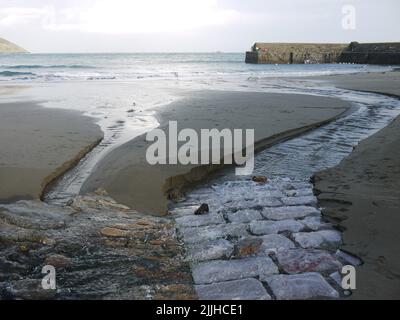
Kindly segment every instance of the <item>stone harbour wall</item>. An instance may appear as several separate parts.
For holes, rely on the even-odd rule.
[[[400,64],[400,43],[380,43],[360,44],[356,42],[353,42],[343,51],[339,58],[338,62],[348,63],[365,64],[393,65],[397,65]]]
[[[281,64],[292,64],[315,63],[335,63],[347,45],[345,44],[302,44],[278,43],[274,44],[262,43],[257,43],[253,46],[252,51],[246,52],[246,63]]]
[[[246,53],[246,63],[263,64],[293,64],[316,63],[345,63],[368,64],[395,65],[400,64],[400,43],[372,43],[360,44],[356,42],[348,44],[309,44],[287,43],[255,43],[250,51]]]

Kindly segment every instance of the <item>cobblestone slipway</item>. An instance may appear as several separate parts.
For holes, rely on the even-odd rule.
[[[340,231],[336,230],[328,223],[324,222],[310,183],[306,182],[296,182],[289,179],[277,179],[266,184],[259,184],[247,178],[247,180],[231,181],[197,190],[189,194],[185,202],[177,205],[170,211],[177,224],[178,235],[184,243],[187,251],[186,259],[190,262],[196,290],[200,299],[313,299],[335,299],[346,296],[340,286],[341,279],[340,272],[343,265],[360,265],[360,260],[339,250],[342,241]],[[201,203],[208,203],[211,212],[203,215],[193,215]]]

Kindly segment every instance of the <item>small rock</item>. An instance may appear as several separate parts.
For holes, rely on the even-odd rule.
[[[261,282],[253,278],[239,280],[233,281],[223,282],[207,285],[198,285],[195,287],[200,300],[271,300],[271,297],[263,286]]]
[[[297,191],[293,190],[287,190],[289,191],[285,191],[286,196],[289,197],[296,197],[294,196],[298,195]]]
[[[318,299],[335,299],[339,298],[338,292],[332,288],[324,278],[318,273],[304,273],[306,274],[294,275],[280,275],[265,277],[261,279],[267,282],[269,286],[278,300],[295,300]]]
[[[46,258],[45,263],[46,265],[50,265],[56,268],[65,268],[71,265],[72,264],[71,259],[63,255],[54,254],[56,255],[52,255]]]
[[[209,208],[208,204],[202,204],[195,212],[194,214],[197,215],[201,215],[209,213]]]
[[[263,243],[263,240],[259,238],[245,238],[247,239],[240,240],[235,246],[235,251],[234,255],[237,257],[246,257],[250,256],[255,255],[259,252],[261,247]]]
[[[305,189],[289,190],[285,191],[286,196],[291,197],[295,197],[295,196],[299,197],[306,196],[314,196],[312,188],[303,188]]]
[[[253,181],[260,184],[267,184],[268,182],[268,178],[264,176],[254,176],[252,177],[252,181]]]

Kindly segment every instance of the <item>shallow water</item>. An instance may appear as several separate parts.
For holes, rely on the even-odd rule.
[[[259,65],[245,64],[245,53],[126,53],[100,54],[38,54],[16,55],[0,55],[0,82],[18,81],[23,82],[30,82],[97,81],[132,81],[150,79],[161,81],[169,81],[178,79],[197,82],[202,81],[215,81],[219,79],[228,80],[239,76],[243,78],[253,78],[282,76],[323,75],[342,73],[391,70],[389,67],[336,64],[308,65]]]
[[[334,166],[351,153],[353,149],[359,142],[383,128],[400,113],[400,103],[396,98],[370,93],[357,92],[325,86],[318,82],[297,80],[271,80],[258,80],[252,91],[257,91],[270,92],[298,93],[339,98],[350,102],[353,107],[352,113],[344,117],[304,135],[279,144],[256,155],[254,175],[265,175],[279,184],[282,177],[285,183],[289,180],[293,182],[307,183],[312,175],[317,172]],[[123,143],[158,126],[158,124],[151,111],[142,110],[139,114],[135,112],[128,114],[126,119],[112,124],[104,130],[106,134],[103,142],[84,158],[79,165],[71,170],[58,181],[45,196],[45,201],[53,203],[64,204],[72,197],[79,194],[81,187],[90,174],[97,163],[109,152]],[[224,172],[224,177],[211,183],[218,184],[246,179],[246,177],[236,177],[233,172]],[[177,96],[170,95],[170,101],[177,100]],[[244,194],[253,192],[250,187],[247,191],[243,190]],[[232,90],[242,90],[232,85]],[[309,183],[307,189],[313,188]],[[131,125],[131,129],[127,129],[127,125]],[[140,129],[140,120],[143,125]]]
[[[229,210],[244,209],[252,209],[254,204],[260,203],[269,194],[272,198],[274,191],[286,195],[288,188],[292,188],[297,196],[308,196],[313,194],[313,186],[309,180],[314,174],[322,170],[330,168],[338,164],[363,140],[385,127],[400,114],[400,100],[387,96],[330,88],[321,89],[309,87],[306,91],[312,94],[318,94],[338,97],[351,102],[355,108],[353,112],[326,125],[300,136],[278,144],[257,154],[255,158],[255,166],[254,175],[268,176],[269,184],[263,187],[253,182],[249,176],[236,176],[233,169],[226,170],[203,186],[192,191],[187,194],[187,200],[171,207],[182,207],[204,203],[209,203],[213,211],[222,212],[229,206]],[[284,91],[299,90],[291,87]]]

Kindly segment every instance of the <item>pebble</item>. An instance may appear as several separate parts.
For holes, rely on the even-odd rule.
[[[209,205],[204,203],[193,213],[196,215],[203,215],[209,213],[210,209],[209,210]]]
[[[268,182],[268,178],[264,176],[253,176],[252,179],[252,181],[260,184],[267,184]]]

